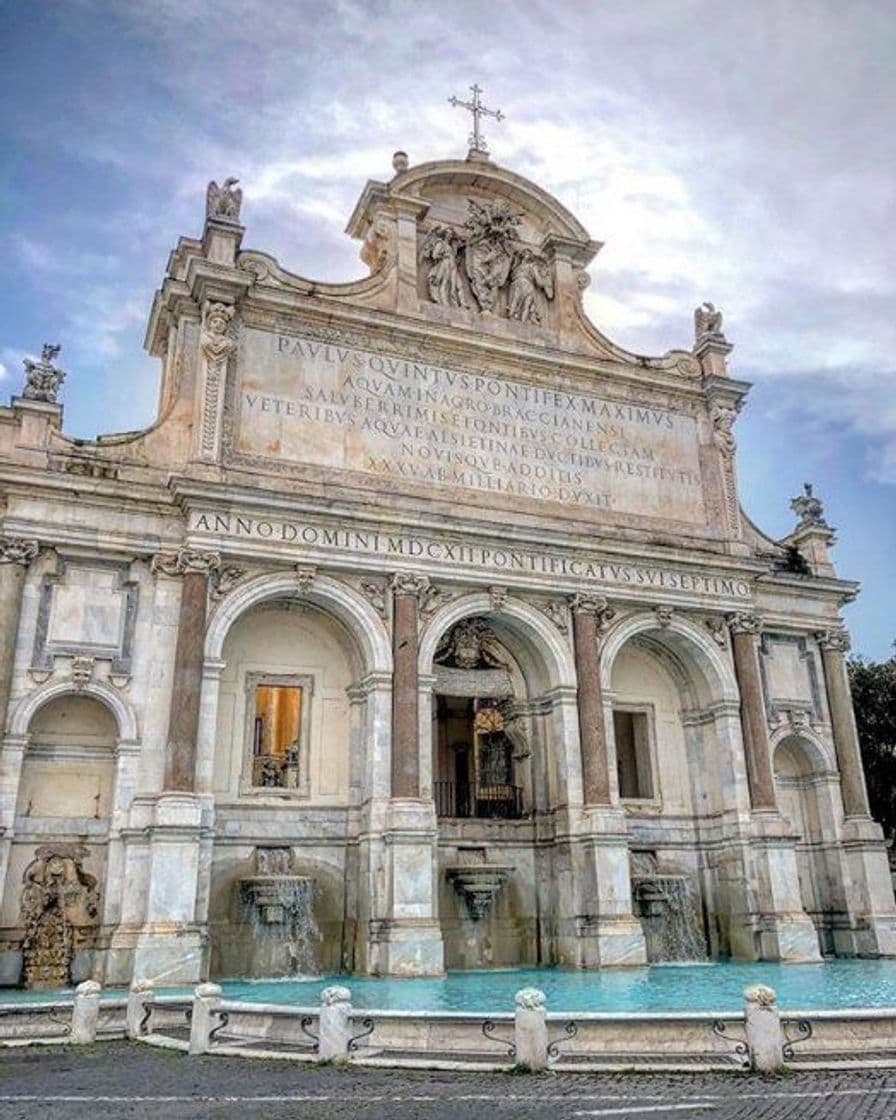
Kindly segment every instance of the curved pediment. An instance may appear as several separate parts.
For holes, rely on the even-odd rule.
[[[361,256],[375,274],[387,258],[399,264],[393,309],[443,325],[513,341],[587,355],[623,365],[672,370],[686,377],[699,376],[700,365],[688,352],[674,351],[655,359],[630,353],[607,339],[586,315],[581,300],[591,281],[585,269],[602,247],[566,207],[541,187],[513,171],[494,165],[483,155],[471,153],[466,160],[434,161],[411,167],[401,166],[390,182],[368,181],[347,225],[347,232],[363,242]]]
[[[463,223],[467,217],[463,203],[465,199],[504,199],[510,209],[519,213],[523,220],[523,239],[537,242],[550,233],[581,242],[584,253],[590,250],[589,261],[601,246],[591,240],[587,231],[574,215],[555,198],[531,181],[509,170],[484,161],[452,160],[427,162],[399,173],[389,184],[389,190],[395,193],[415,195],[430,203],[429,220],[445,220]]]

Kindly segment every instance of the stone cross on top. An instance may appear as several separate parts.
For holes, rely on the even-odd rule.
[[[480,100],[481,88],[475,84],[470,87],[473,96],[471,101],[464,101],[454,96],[449,97],[448,101],[454,107],[461,107],[470,111],[473,117],[473,128],[468,141],[471,153],[476,152],[487,156],[488,148],[480,128],[480,119],[484,116],[492,116],[499,122],[504,119],[504,114],[499,110],[491,110],[485,107]]]

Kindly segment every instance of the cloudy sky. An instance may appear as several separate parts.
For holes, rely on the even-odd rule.
[[[769,533],[782,536],[794,523],[787,504],[805,479],[813,481],[841,538],[835,554],[841,575],[862,580],[865,594],[846,612],[857,650],[871,657],[887,657],[896,633],[896,272],[894,261],[896,6],[848,0],[583,1],[313,2],[302,0],[0,0],[2,162],[0,166],[0,394],[19,390],[21,357],[49,339],[64,344],[66,429],[80,436],[144,426],[154,415],[158,368],[141,350],[150,300],[178,235],[200,233],[206,180],[239,174],[245,192],[246,246],[271,251],[290,271],[337,281],[362,274],[356,247],[341,231],[366,178],[388,178],[392,150],[403,146],[413,162],[465,155],[468,118],[446,102],[477,80],[508,120],[487,130],[493,158],[554,192],[605,245],[593,269],[588,311],[611,338],[642,354],[690,344],[692,307],[707,297],[724,309],[735,374],[756,384],[738,430],[741,486],[747,511]]]

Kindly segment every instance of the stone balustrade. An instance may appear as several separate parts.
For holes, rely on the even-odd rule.
[[[651,1071],[750,1069],[763,1073],[811,1063],[815,1068],[840,1068],[847,1057],[855,1067],[896,1059],[896,1013],[891,1009],[853,1009],[803,1012],[779,1010],[775,991],[761,984],[746,988],[742,1012],[550,1013],[544,992],[530,987],[517,992],[513,1012],[365,1011],[353,1007],[349,988],[328,986],[316,1007],[227,1001],[216,984],[199,984],[191,998],[156,993],[149,982],[135,982],[126,999],[103,999],[100,984],[86,980],[66,1002],[0,1004],[0,1046],[52,1041],[86,1044],[121,1036],[194,1054],[210,1053],[271,1055],[309,1062],[338,1062],[385,1067],[425,1063],[433,1069],[616,1071],[636,1068]]]

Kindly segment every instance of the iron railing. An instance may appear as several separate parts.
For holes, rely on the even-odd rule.
[[[437,816],[472,819],[496,819],[515,820],[523,817],[522,788],[504,783],[459,783],[447,781],[438,781],[433,784]]]

